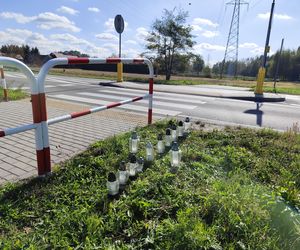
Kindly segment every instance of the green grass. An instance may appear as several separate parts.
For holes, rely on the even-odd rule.
[[[276,88],[276,92],[275,92],[273,87],[264,87],[264,91],[266,92],[273,93],[281,93],[295,95],[300,95],[300,83],[298,88],[292,88],[282,87]]]
[[[17,100],[26,98],[29,95],[27,94],[23,91],[19,89],[15,90],[8,89],[8,99],[11,100]],[[3,88],[0,87],[0,102],[3,101]]]
[[[269,130],[232,129],[228,128],[221,131],[195,131],[179,143],[183,153],[183,163],[176,174],[170,173],[169,155],[156,156],[155,162],[147,164],[145,171],[127,185],[126,190],[116,199],[108,198],[106,188],[106,179],[108,172],[116,170],[120,161],[128,159],[128,144],[129,132],[94,144],[85,152],[75,157],[58,168],[52,176],[23,183],[10,184],[0,188],[0,249],[7,249],[299,249],[300,232],[299,224],[287,223],[289,216],[286,211],[286,203],[295,208],[300,207],[300,137],[292,131],[282,134]],[[159,131],[163,132],[167,125],[165,121],[149,127],[138,129],[138,133],[141,139],[139,155],[143,155],[146,139],[156,143],[156,135]],[[284,201],[276,202],[276,197]],[[283,210],[286,216],[282,218]]]

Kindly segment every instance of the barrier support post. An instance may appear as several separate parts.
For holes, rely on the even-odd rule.
[[[149,98],[148,113],[148,125],[152,124],[152,114],[153,98],[153,82],[154,82],[153,78],[149,78]]]
[[[3,90],[3,97],[4,101],[8,101],[8,93],[7,86],[4,74],[4,70],[3,65],[0,65],[0,71],[1,79],[1,83]]]
[[[117,82],[123,82],[123,63],[121,62],[120,61],[117,65]]]

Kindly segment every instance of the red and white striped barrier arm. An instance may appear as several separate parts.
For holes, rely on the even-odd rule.
[[[26,124],[28,125],[24,125],[17,127],[13,128],[9,128],[2,130],[0,130],[0,137],[4,137],[6,136],[15,134],[23,132],[34,129],[38,128],[36,124]]]
[[[37,80],[31,70],[23,63],[15,59],[6,57],[0,57],[0,64],[17,68],[25,75],[30,84],[31,90],[32,111],[33,117],[33,124],[24,125],[19,127],[5,129],[0,131],[0,137],[11,135],[33,129],[35,129],[35,138],[36,144],[37,162],[38,174],[43,176],[46,172],[44,170],[45,163],[44,156],[40,153],[43,149],[43,136],[42,132],[41,113],[40,109],[41,105],[40,102],[38,85]]]
[[[147,93],[146,95],[129,99],[123,101],[111,103],[107,105],[96,107],[78,112],[74,112],[70,114],[69,114],[54,118],[48,120],[48,125],[50,125],[64,121],[70,120],[73,119],[87,115],[101,111],[112,108],[124,105],[130,103],[138,101],[143,99],[147,99],[149,96]]]

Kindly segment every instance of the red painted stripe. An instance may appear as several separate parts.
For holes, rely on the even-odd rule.
[[[4,95],[4,100],[7,101],[8,101],[8,93],[7,89],[3,89]]]
[[[140,63],[144,63],[144,59],[133,59],[133,63],[138,63],[136,64]]]
[[[71,116],[71,118],[75,118],[83,116],[89,114],[91,114],[91,111],[89,110],[83,110],[85,111],[78,112],[74,112],[70,114]]]
[[[153,78],[149,78],[149,94],[153,94],[153,82],[154,84]]]
[[[152,109],[148,109],[148,124],[152,124]]]
[[[5,131],[0,131],[0,137],[4,137],[5,135]]]
[[[51,163],[50,152],[50,148],[48,147],[43,149],[44,153],[45,167],[44,166],[45,172],[46,173],[50,173],[51,171]]]
[[[38,175],[43,175],[45,174],[44,163],[45,165],[44,156],[44,151],[42,150],[36,150],[37,162],[38,171]]]
[[[39,98],[39,94],[32,94],[31,97],[32,106],[33,118],[33,122],[36,123],[40,123],[41,121],[40,105]]]
[[[142,100],[144,98],[142,97],[136,97],[132,99],[132,102],[139,101],[137,100]]]
[[[112,103],[108,105],[107,104],[107,109],[108,109],[119,106],[122,104],[120,103],[114,102],[116,103]]]
[[[120,63],[121,61],[121,59],[117,58],[107,58],[106,61],[106,63]]]
[[[46,102],[46,98],[45,93],[41,93],[39,94],[41,109],[41,121],[47,121],[47,115]]]
[[[89,58],[68,58],[68,64],[88,64],[89,62]]]

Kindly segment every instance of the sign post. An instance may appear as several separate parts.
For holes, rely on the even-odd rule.
[[[117,14],[114,20],[114,25],[117,32],[118,34],[119,32],[119,58],[121,58],[121,35],[124,30],[124,20],[122,16]],[[117,66],[117,80],[118,82],[122,82],[123,80],[123,65],[122,63],[118,63]]]

